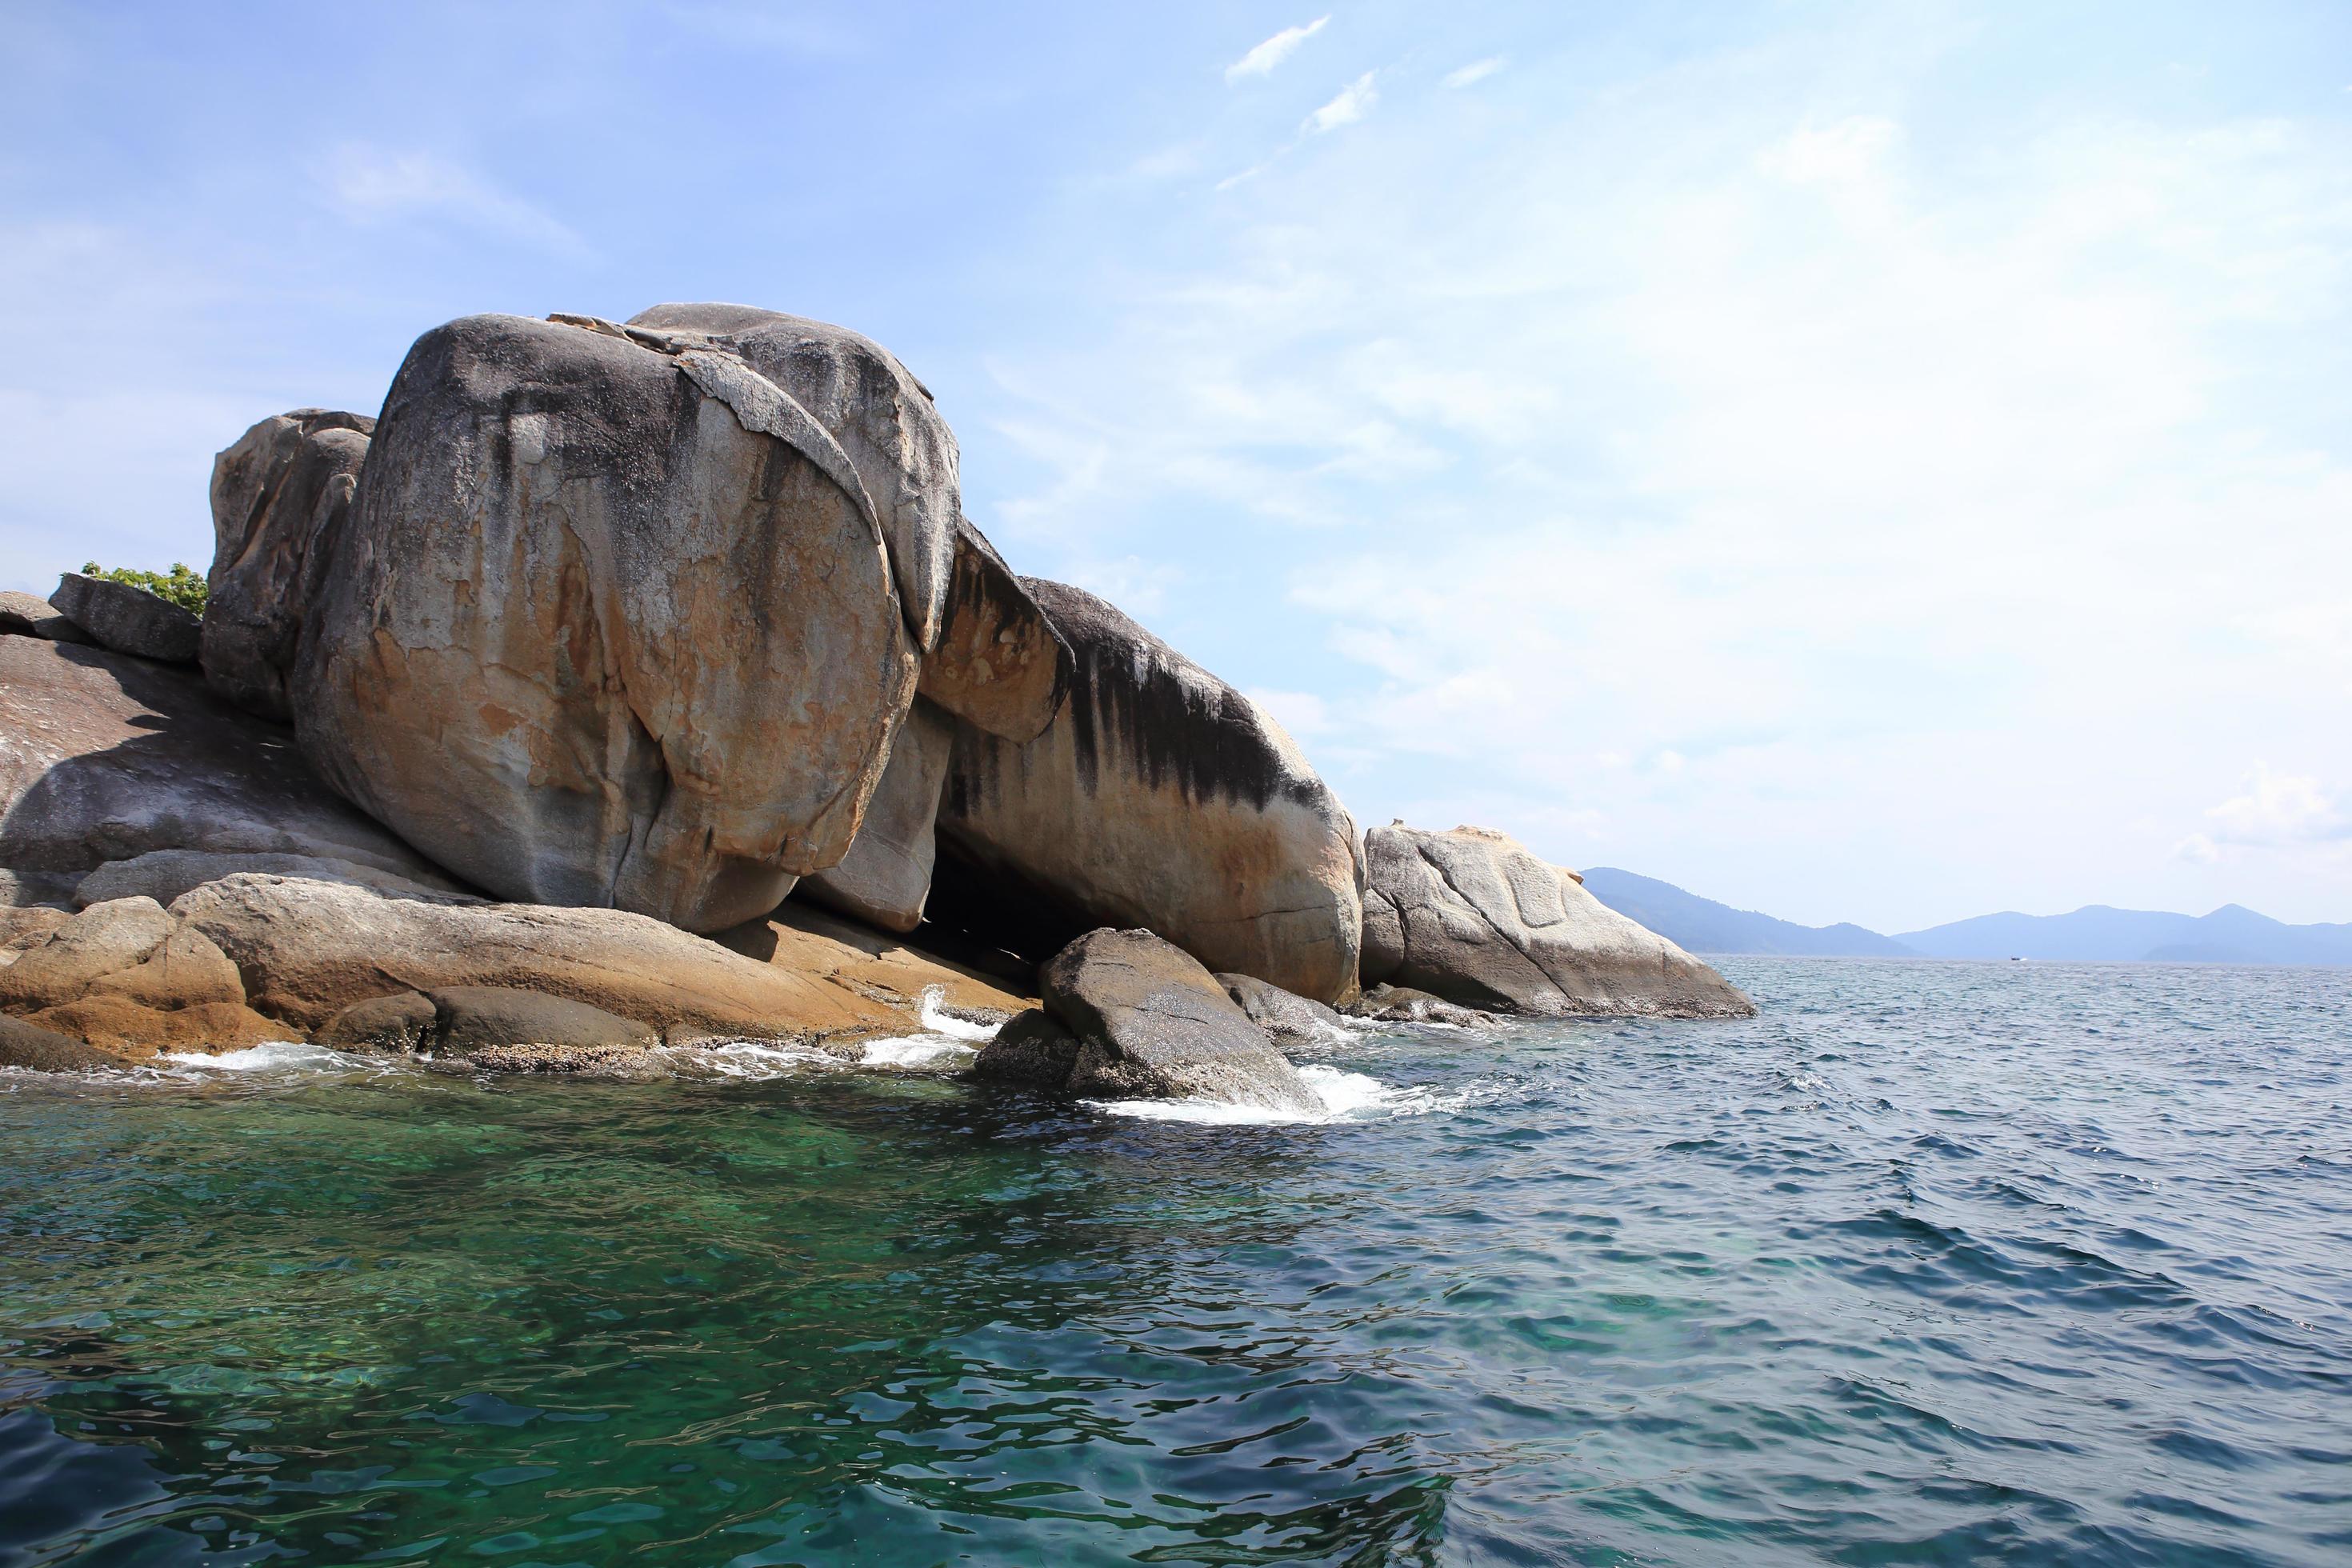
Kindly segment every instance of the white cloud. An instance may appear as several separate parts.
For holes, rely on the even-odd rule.
[[[2212,834],[2197,836],[2212,843],[2274,847],[2328,842],[2352,837],[2352,818],[2315,776],[2274,773],[2265,763],[2258,762],[2244,781],[2244,792],[2211,808],[2204,815],[2214,824]]]
[[[356,222],[373,224],[432,214],[445,215],[469,227],[558,253],[577,256],[588,249],[578,232],[538,206],[502,189],[479,174],[426,152],[392,152],[366,144],[346,142],[317,161],[312,174],[332,205]]]
[[[1314,693],[1253,687],[1244,694],[1271,715],[1295,738],[1317,739],[1330,734],[1332,727],[1328,707],[1323,698]]]
[[[1309,116],[1301,129],[1305,132],[1320,134],[1360,121],[1378,101],[1378,94],[1374,84],[1375,73],[1367,71]]]
[[[1230,85],[1245,78],[1266,76],[1286,60],[1309,37],[1320,31],[1330,20],[1328,15],[1309,23],[1283,29],[1256,45],[1224,70],[1224,79]]]
[[[1507,62],[1504,57],[1496,56],[1477,60],[1446,74],[1442,79],[1442,87],[1450,89],[1465,89],[1485,79],[1504,68]]]

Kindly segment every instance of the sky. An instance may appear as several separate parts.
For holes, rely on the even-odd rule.
[[[626,315],[662,300],[734,300],[842,322],[883,342],[930,386],[961,439],[965,510],[1020,569],[1097,591],[1276,713],[1362,824],[1490,825],[1569,866],[1615,865],[1790,919],[1903,931],[2000,909],[2252,907],[2288,921],[2352,921],[2352,9],[2339,4],[1764,4],[614,5],[202,7],[0,3],[0,285],[20,302],[0,375],[0,586],[47,591],[71,567],[208,562],[210,458],[260,416],[306,404],[372,411],[416,334],[473,311]]]

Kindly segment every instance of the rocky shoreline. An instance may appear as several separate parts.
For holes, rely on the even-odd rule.
[[[1357,826],[1290,738],[1256,704],[1091,594],[1015,574],[961,511],[956,441],[922,384],[883,348],[846,330],[743,306],[667,305],[622,324],[580,317],[466,317],[418,340],[376,417],[306,408],[261,421],[218,458],[210,495],[217,544],[202,618],[131,584],[70,574],[49,601],[0,594],[0,1065],[68,1070],[286,1039],[459,1059],[483,1069],[631,1076],[654,1047],[717,1040],[783,1041],[839,1054],[905,1028],[930,987],[971,1017],[1009,1021],[972,1070],[1087,1098],[1200,1097],[1286,1111],[1312,1098],[1281,1053],[1347,1011],[1409,1023],[1490,1016],[1729,1017],[1754,1010],[1723,978],[1496,832]]]

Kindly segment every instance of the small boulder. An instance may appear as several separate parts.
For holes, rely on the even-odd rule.
[[[194,664],[200,652],[201,622],[194,614],[144,589],[131,584],[77,573],[65,574],[49,603],[100,645],[116,652],[171,664]]]
[[[242,1005],[246,999],[238,971],[218,947],[199,931],[183,928],[173,930],[151,955],[138,964],[100,976],[92,982],[84,994],[117,996],[163,1011],[216,1003]]]
[[[414,1054],[429,1048],[438,1018],[436,1005],[422,993],[410,991],[366,999],[341,1009],[310,1035],[312,1043],[341,1051]]]
[[[209,496],[216,540],[200,639],[206,682],[236,705],[281,721],[291,721],[287,683],[310,594],[308,575],[314,543],[343,526],[376,421],[357,414],[305,408],[263,419],[215,458]]]
[[[0,1015],[0,1066],[44,1071],[83,1071],[114,1065],[118,1059],[74,1037],[15,1018]]]
[[[90,645],[93,638],[46,601],[31,594],[16,591],[0,591],[0,634],[38,637],[59,643]]]
[[[1279,1045],[1328,1045],[1348,1042],[1351,1037],[1337,1011],[1327,1005],[1295,994],[1251,975],[1219,973],[1213,976],[1237,1005]]]
[[[1462,1027],[1489,1025],[1498,1022],[1497,1015],[1453,1004],[1431,993],[1383,983],[1373,986],[1346,1007],[1349,1016],[1369,1020],[1397,1023],[1434,1024]]]
[[[1040,969],[1043,1006],[1080,1042],[1066,1085],[1073,1093],[1108,1099],[1155,1098],[1202,1100],[1296,1114],[1318,1114],[1323,1103],[1197,960],[1147,931],[1105,929],[1077,938]]]
[[[92,906],[62,923],[43,944],[29,949],[0,973],[0,1007],[24,1013],[80,999],[100,981],[143,964],[173,932],[173,921],[152,899],[131,898]]]
[[[969,1072],[975,1078],[1024,1084],[1057,1090],[1067,1089],[1079,1050],[1079,1042],[1048,1014],[1035,1007],[1013,1016],[982,1048]]]
[[[1446,832],[1417,830],[1397,824],[1368,833],[1362,977],[1367,985],[1387,981],[1465,1004],[1536,1016],[1748,1016],[1754,1005],[1716,971],[1598,900],[1572,873],[1542,861],[1505,834],[1467,826]]]

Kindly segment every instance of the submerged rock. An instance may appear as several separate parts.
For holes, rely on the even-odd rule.
[[[1396,825],[1368,833],[1362,980],[1368,984],[1387,981],[1472,1005],[1538,1016],[1745,1016],[1754,1013],[1752,1003],[1711,968],[1599,901],[1571,873],[1543,862],[1504,834],[1469,826],[1441,833]]]
[[[1349,1016],[1379,1022],[1429,1024],[1465,1027],[1490,1025],[1499,1021],[1496,1014],[1451,1003],[1429,992],[1382,983],[1370,987],[1345,1008]]]
[[[1093,595],[1059,584],[1023,580],[1075,653],[1070,691],[1058,718],[1034,741],[1017,744],[968,724],[960,727],[940,829],[974,872],[985,917],[1026,925],[1042,950],[1101,924],[1148,927],[1213,969],[1253,975],[1314,1000],[1334,1002],[1355,993],[1361,916],[1353,821],[1286,736],[1255,704]]]
[[[313,587],[308,578],[315,543],[343,527],[376,422],[371,416],[306,407],[261,420],[215,458],[209,495],[216,540],[202,628],[202,660],[207,684],[241,707],[281,721],[291,720],[287,680]]]
[[[1102,929],[1082,935],[1041,968],[1043,1007],[1079,1042],[1066,1085],[1072,1093],[1105,1099],[1190,1099],[1240,1105],[1295,1114],[1318,1114],[1323,1103],[1197,960],[1147,931]]]
[[[335,788],[420,847],[499,896],[539,904],[626,909],[696,931],[718,930],[773,909],[799,877],[841,861],[913,693],[917,657],[876,510],[847,455],[810,412],[734,353],[584,324],[478,315],[427,332],[413,348],[388,396],[351,521],[329,541],[305,620],[292,689],[303,752]]]
[[[191,664],[198,658],[201,624],[197,617],[184,608],[133,584],[70,572],[63,575],[49,603],[100,646],[119,653],[166,663]]]
[[[221,856],[292,856],[345,865],[427,886],[451,884],[440,869],[326,789],[299,755],[290,731],[230,706],[194,674],[103,650],[0,636],[0,872],[17,902],[68,901],[88,877],[110,862],[132,862],[161,850]],[[92,899],[161,891],[170,879],[144,880],[162,862],[92,889]]]

